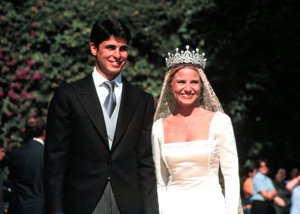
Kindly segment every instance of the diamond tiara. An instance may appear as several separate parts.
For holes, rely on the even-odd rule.
[[[204,59],[205,53],[200,54],[198,47],[196,50],[192,50],[192,52],[189,51],[189,45],[186,46],[186,51],[182,50],[179,54],[179,50],[180,49],[176,48],[176,53],[174,54],[168,53],[168,57],[165,59],[167,68],[168,69],[184,64],[191,64],[201,68],[201,69],[205,69],[206,59],[205,57]]]

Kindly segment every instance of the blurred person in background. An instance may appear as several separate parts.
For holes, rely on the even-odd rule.
[[[269,172],[269,166],[267,160],[263,159],[260,159],[257,164],[257,172],[253,179],[253,194],[252,199],[253,199],[251,211],[251,214],[275,214],[275,211],[273,205],[274,199],[277,195],[277,192],[270,177],[268,176]]]
[[[253,194],[253,178],[255,175],[257,171],[258,170],[254,167],[248,167],[246,168],[247,172],[247,176],[243,182],[242,183],[243,197],[244,195],[243,202],[243,207],[245,214],[250,214],[252,203],[252,198],[251,198]]]
[[[300,173],[299,169],[297,167],[293,167],[289,172],[289,177],[288,175],[285,181],[285,185],[286,184],[290,181],[297,177]]]
[[[286,187],[289,192],[291,192],[291,203],[290,214],[299,214],[300,212],[300,175],[298,170],[298,174],[286,184]]]
[[[43,118],[34,117],[30,117],[26,120],[25,129],[25,138],[24,143],[21,147],[14,149],[9,153],[8,158],[9,178],[12,184],[12,198],[10,202],[8,214],[44,214],[44,200],[43,177],[43,166],[44,150],[45,128],[45,124]]]
[[[275,213],[278,214],[289,214],[290,202],[290,194],[287,189],[286,186],[285,180],[286,178],[286,169],[284,168],[278,168],[274,178],[273,183],[278,194],[274,199],[274,205]]]

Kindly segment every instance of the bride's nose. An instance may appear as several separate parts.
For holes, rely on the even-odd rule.
[[[191,90],[191,85],[188,83],[187,82],[184,88],[184,89],[186,92],[190,92]]]

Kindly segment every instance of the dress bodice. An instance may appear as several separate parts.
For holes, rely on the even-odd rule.
[[[178,187],[187,188],[195,187],[204,183],[210,180],[209,167],[209,159],[210,153],[216,143],[212,140],[198,140],[200,141],[181,142],[162,144],[161,149],[162,155],[166,166],[169,170],[170,175],[169,178],[168,186],[174,186]]]
[[[218,111],[213,117],[210,126],[207,140],[199,140],[184,142],[164,143],[164,136],[162,119],[157,120],[154,124],[152,133],[153,153],[157,176],[158,191],[161,214],[177,213],[181,214],[185,213],[190,214],[194,213],[209,214],[238,214],[239,190],[238,163],[236,147],[231,122],[228,116]],[[225,180],[225,198],[222,192],[219,181],[219,168],[220,166]]]

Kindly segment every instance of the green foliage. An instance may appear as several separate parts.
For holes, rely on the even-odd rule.
[[[192,47],[198,47],[206,52],[208,60],[206,73],[226,112],[231,116],[235,130],[241,162],[247,164],[261,155],[274,160],[284,152],[290,154],[285,161],[289,163],[297,156],[296,151],[300,149],[295,136],[299,117],[295,112],[300,105],[294,102],[300,95],[292,88],[299,84],[298,72],[300,59],[298,52],[300,47],[297,35],[300,17],[296,3],[270,0],[260,1],[181,0],[183,1],[163,0],[146,1],[142,0],[131,1],[127,0],[62,0],[41,1],[31,0],[2,0],[0,4],[0,70],[1,74],[0,85],[0,138],[10,144],[21,141],[25,117],[34,114],[46,117],[48,104],[54,88],[62,84],[72,82],[92,71],[94,60],[89,51],[89,36],[92,25],[96,19],[106,16],[121,17],[129,26],[133,35],[129,53],[129,60],[123,73],[128,80],[151,93],[158,99],[165,71],[164,60],[168,52],[174,51],[176,47],[182,48],[188,44]]]
[[[19,142],[21,141],[24,118],[30,115],[38,115],[45,116],[47,109],[49,93],[49,83],[43,69],[47,66],[42,52],[35,52],[36,46],[43,39],[39,34],[39,23],[36,16],[41,8],[39,4],[31,6],[20,15],[19,8],[15,7],[11,2],[1,2],[1,10],[0,14],[5,14],[0,17],[1,31],[1,43],[0,54],[1,76],[1,85],[0,89],[1,93],[1,138],[5,140],[8,139],[12,142]]]
[[[1,104],[1,137],[6,142],[16,141],[20,142],[22,138],[22,131],[25,119],[30,115],[38,115],[46,117],[48,104],[54,88],[64,83],[68,83],[81,78],[91,71],[93,64],[93,59],[89,52],[89,36],[91,27],[96,19],[106,16],[114,16],[123,18],[131,28],[133,36],[129,62],[124,72],[124,76],[135,84],[158,97],[165,71],[163,59],[167,51],[181,45],[181,35],[186,38],[189,34],[185,23],[180,23],[185,14],[191,13],[189,1],[174,4],[170,1],[147,3],[143,1],[121,1],[117,4],[111,1],[73,1],[68,0],[62,1],[38,1],[30,0],[22,2],[16,1],[1,1],[1,16],[0,20],[1,28],[1,48],[0,52],[1,74],[1,86],[0,90]],[[174,12],[170,13],[170,6]]]

